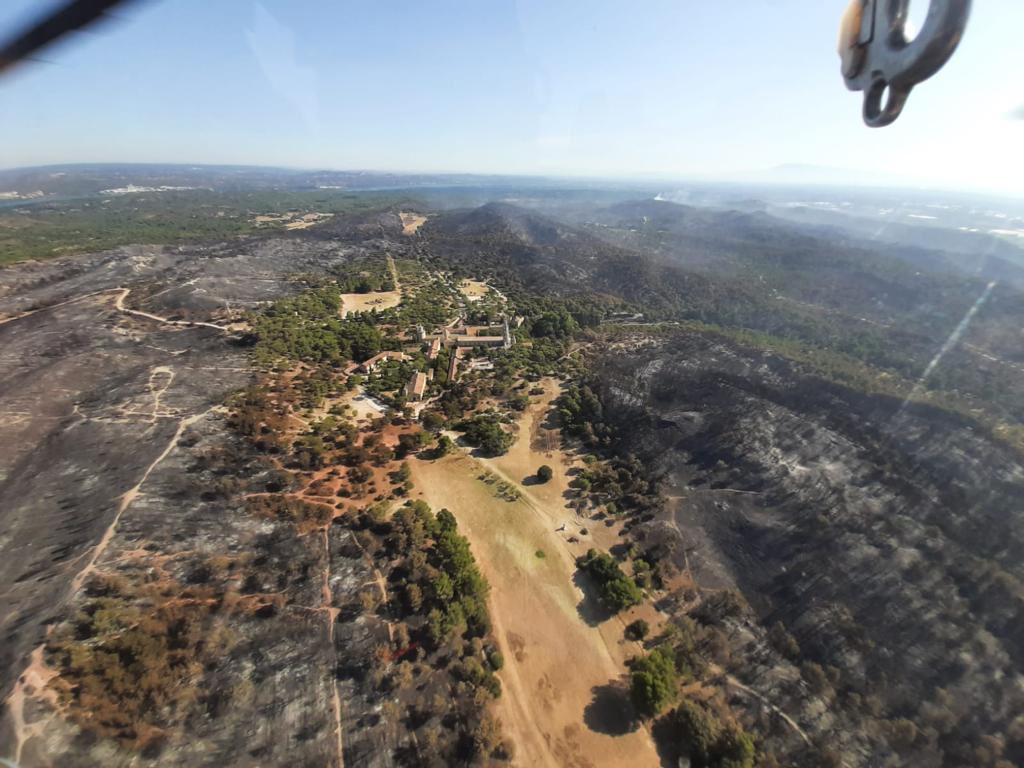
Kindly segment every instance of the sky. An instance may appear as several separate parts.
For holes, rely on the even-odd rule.
[[[1024,1],[979,0],[960,48],[944,70],[915,89],[901,118],[887,129],[869,129],[861,123],[861,95],[847,91],[839,73],[836,40],[843,0],[300,0],[149,0],[120,11],[118,21],[42,52],[40,59],[0,78],[0,168],[68,162],[161,162],[251,164],[312,168],[634,177],[771,179],[768,169],[793,164],[846,170],[875,181],[1024,194]],[[5,0],[0,6],[0,34],[9,35],[56,0]],[[927,0],[912,0],[912,19],[923,19]]]

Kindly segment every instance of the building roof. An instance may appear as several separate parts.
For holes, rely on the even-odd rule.
[[[362,370],[368,370],[370,369],[380,362],[388,359],[401,361],[407,359],[407,356],[403,352],[389,351],[384,351],[365,361],[361,365]]]
[[[407,387],[407,395],[411,397],[420,397],[425,393],[427,384],[427,375],[423,372],[415,372]]]
[[[453,349],[450,359],[448,371],[448,379],[450,382],[455,380],[462,351],[459,347]]]

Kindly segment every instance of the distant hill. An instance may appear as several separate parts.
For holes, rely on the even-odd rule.
[[[860,239],[943,252],[956,258],[945,257],[948,266],[968,274],[977,274],[995,279],[1003,279],[1013,276],[1006,269],[1007,264],[1016,267],[1024,274],[1024,249],[986,232],[968,231],[950,227],[913,225],[896,221],[886,221],[804,206],[771,207],[771,214],[799,224],[824,226]]]
[[[456,212],[440,217],[434,225],[434,229],[447,235],[466,237],[507,237],[527,245],[550,246],[575,235],[569,229],[538,213],[506,203],[489,203],[466,212]]]
[[[759,259],[764,259],[766,249],[778,254],[777,259],[791,266],[832,266],[840,259],[861,263],[879,259],[948,274],[1003,281],[1024,287],[1024,266],[1014,259],[1024,257],[1024,251],[986,234],[890,223],[880,234],[878,223],[810,208],[772,208],[770,213],[690,206],[654,199],[622,203],[599,211],[594,221],[607,238],[617,243],[649,246],[673,259],[692,266],[720,268],[749,261],[750,249],[757,249]],[[780,211],[794,212],[786,218],[780,218]],[[797,223],[806,216],[807,224]]]

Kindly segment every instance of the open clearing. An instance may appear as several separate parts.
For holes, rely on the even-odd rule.
[[[468,301],[474,302],[482,299],[491,290],[488,285],[484,282],[476,280],[465,279],[460,282],[459,289]]]
[[[355,422],[366,422],[378,418],[384,414],[387,409],[374,399],[361,390],[354,393],[342,402],[351,408]]]
[[[412,212],[400,212],[399,216],[403,225],[403,235],[413,235],[427,220],[427,216]]]
[[[261,214],[254,217],[253,221],[257,226],[274,225],[283,225],[284,229],[290,231],[308,229],[321,222],[333,217],[333,214],[325,213],[303,213],[295,211],[279,214]]]
[[[397,306],[401,303],[402,297],[401,285],[399,279],[399,275],[393,258],[388,254],[387,263],[396,290],[365,293],[344,293],[340,295],[341,303],[340,313],[342,318],[346,317],[349,313],[369,311],[383,311]]]
[[[350,313],[376,310],[381,311],[398,306],[401,301],[401,293],[397,291],[362,293],[341,294],[342,307],[341,312],[343,317]]]
[[[538,512],[546,517],[552,529],[564,529],[558,532],[565,545],[574,557],[584,554],[591,546],[606,550],[621,540],[621,523],[617,522],[612,526],[580,516],[573,503],[576,494],[569,489],[570,472],[584,466],[581,458],[567,453],[561,446],[561,434],[559,429],[546,427],[547,416],[561,391],[558,380],[546,379],[538,384],[544,391],[543,395],[531,397],[531,403],[518,419],[518,438],[505,455],[494,458],[482,458],[478,460],[503,480],[515,484]],[[549,465],[553,471],[553,478],[546,484],[534,484],[534,474],[543,463]],[[579,543],[573,545],[567,541],[571,537],[579,538]]]
[[[494,628],[507,664],[500,674],[506,692],[498,702],[498,714],[517,746],[516,763],[526,766],[652,766],[660,764],[649,732],[637,726],[629,733],[613,736],[588,726],[603,718],[594,698],[613,684],[625,682],[624,659],[637,650],[622,640],[622,622],[616,618],[595,626],[580,612],[583,594],[574,584],[574,554],[565,540],[567,534],[556,530],[571,512],[565,508],[566,468],[569,463],[558,448],[547,455],[530,451],[530,437],[557,391],[555,382],[545,384],[546,395],[521,415],[519,440],[507,456],[497,460],[480,460],[461,452],[437,461],[413,461],[411,467],[417,495],[437,509],[446,507],[455,514],[492,588],[490,601]],[[496,495],[494,486],[479,479],[486,471],[514,475],[518,486],[525,464],[531,473],[541,462],[550,464],[556,476],[548,485],[523,487],[521,499],[509,503]]]

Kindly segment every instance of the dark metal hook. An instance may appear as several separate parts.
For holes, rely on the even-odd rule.
[[[927,17],[920,32],[911,40],[907,40],[905,28],[910,0],[852,0],[841,26],[839,51],[842,61],[842,73],[849,90],[865,91],[863,112],[865,123],[873,128],[891,124],[900,114],[913,87],[935,74],[948,60],[960,42],[970,13],[971,0],[930,0]]]

